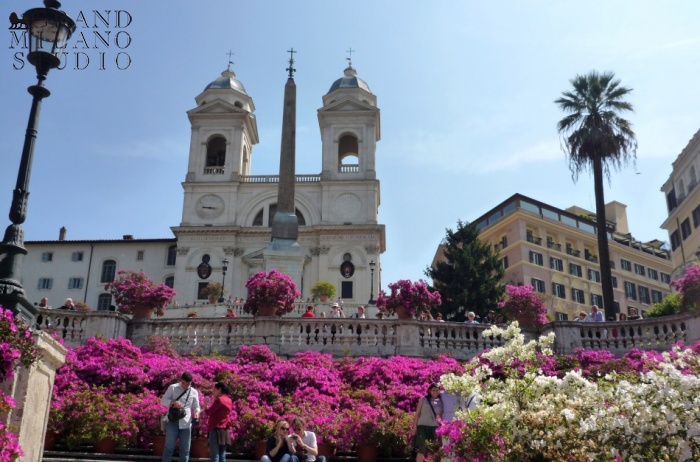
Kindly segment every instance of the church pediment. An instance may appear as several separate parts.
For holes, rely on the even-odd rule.
[[[319,110],[319,112],[337,112],[360,111],[377,111],[377,108],[366,102],[355,99],[357,98],[345,97],[338,100],[333,101]]]
[[[249,113],[247,111],[223,100],[218,99],[199,106],[196,108],[188,111],[188,116],[216,114],[231,114],[244,115]]]

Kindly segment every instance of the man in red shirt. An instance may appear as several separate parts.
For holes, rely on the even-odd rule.
[[[316,306],[310,305],[308,307],[307,305],[307,310],[302,316],[302,317],[309,318],[315,318],[315,313],[314,315],[315,307]]]
[[[230,416],[232,409],[232,402],[229,396],[230,391],[227,385],[221,382],[217,382],[212,395],[214,399],[212,403],[205,412],[209,417],[208,421],[209,435],[210,462],[226,462],[226,448],[231,442],[229,431],[228,429]]]

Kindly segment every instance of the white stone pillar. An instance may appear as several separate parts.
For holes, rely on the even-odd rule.
[[[3,392],[12,396],[16,403],[16,408],[12,410],[6,418],[6,423],[15,426],[18,440],[25,455],[18,461],[25,462],[37,462],[42,460],[44,442],[56,370],[65,363],[66,348],[48,334],[42,331],[38,331],[33,334],[41,359],[29,368],[22,368],[16,373],[14,378],[3,383],[2,388]]]

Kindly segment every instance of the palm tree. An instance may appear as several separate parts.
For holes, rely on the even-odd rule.
[[[573,91],[566,91],[554,102],[568,115],[558,122],[558,130],[563,139],[562,148],[568,156],[573,180],[577,181],[580,172],[590,167],[593,172],[596,207],[597,233],[605,318],[615,317],[614,300],[605,211],[603,175],[610,181],[610,167],[617,169],[636,158],[637,141],[629,121],[621,117],[621,113],[634,110],[632,105],[624,99],[633,89],[621,86],[612,72],[599,73],[594,70],[585,75],[578,75],[570,81],[573,87]]]

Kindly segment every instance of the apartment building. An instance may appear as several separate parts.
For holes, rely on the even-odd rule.
[[[668,216],[660,227],[668,231],[671,248],[671,255],[674,267],[671,278],[677,278],[683,275],[686,267],[694,262],[700,261],[700,187],[697,187],[700,170],[700,131],[698,131],[672,164],[672,172],[668,179],[661,188],[666,197]]]
[[[536,291],[548,295],[548,310],[557,320],[572,320],[579,311],[589,311],[592,304],[602,306],[602,291],[596,232],[596,218],[594,213],[576,206],[563,210],[516,193],[474,221],[481,231],[481,240],[492,244],[502,257],[505,270],[504,283],[515,285],[532,285]],[[609,244],[616,312],[628,314],[633,306],[642,313],[671,292],[670,283],[673,266],[669,252],[662,248],[663,242],[658,240],[643,243],[634,239],[628,229],[626,205],[614,201],[606,204],[606,218],[609,230]],[[440,258],[443,251],[439,248],[435,258]]]

